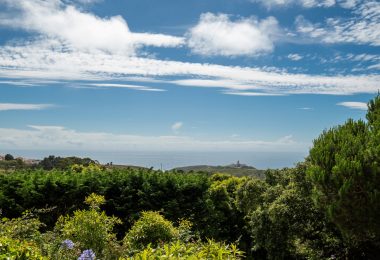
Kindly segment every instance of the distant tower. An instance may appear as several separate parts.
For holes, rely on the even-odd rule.
[[[240,163],[238,159],[236,166],[239,167],[240,167]]]

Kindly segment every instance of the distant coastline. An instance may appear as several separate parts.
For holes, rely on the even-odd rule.
[[[65,157],[73,156],[84,157],[88,157],[98,161],[102,164],[106,164],[111,162],[118,165],[130,165],[158,169],[169,170],[174,168],[190,166],[203,165],[217,166],[220,165],[228,165],[239,160],[245,164],[252,165],[257,169],[261,169],[291,167],[296,163],[303,160],[307,154],[290,152],[285,153],[253,152],[189,152],[177,151],[168,152],[146,151],[105,152],[93,151],[61,151],[39,150],[0,150],[1,155],[8,153],[12,154],[16,157],[20,157],[37,160],[40,160],[50,155]]]

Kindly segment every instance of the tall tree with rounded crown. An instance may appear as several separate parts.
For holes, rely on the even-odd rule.
[[[378,95],[368,103],[367,122],[361,120],[355,121],[351,119],[347,120],[345,124],[337,126],[325,131],[315,140],[308,159],[310,165],[307,172],[314,185],[313,193],[316,204],[325,209],[329,217],[339,228],[348,241],[358,244],[366,243],[379,248],[380,244],[380,124],[380,95]]]

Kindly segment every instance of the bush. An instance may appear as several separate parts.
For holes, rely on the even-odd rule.
[[[15,160],[14,159],[14,157],[10,154],[6,154],[4,158],[4,160],[9,161]]]
[[[132,227],[126,235],[124,239],[124,243],[126,247],[130,250],[140,250],[144,248],[150,244],[154,247],[158,245],[159,242],[169,242],[179,237],[179,231],[173,226],[171,222],[167,220],[157,212],[149,211],[142,212],[141,217]]]
[[[86,198],[86,203],[90,205],[90,210],[79,210],[75,211],[73,216],[60,217],[57,223],[56,230],[59,230],[62,238],[69,239],[73,241],[76,245],[76,246],[82,250],[92,249],[98,257],[110,254],[109,249],[112,251],[112,246],[117,246],[116,242],[116,235],[112,233],[113,229],[116,224],[121,224],[121,221],[115,217],[108,217],[105,213],[100,211],[100,205],[105,202],[104,197],[92,193],[90,196]]]
[[[0,236],[0,259],[19,260],[43,260],[48,258],[42,256],[41,252],[36,243],[31,241],[15,239],[8,237],[4,236]]]
[[[92,163],[91,163],[87,166],[80,164],[75,164],[70,167],[70,169],[72,172],[79,173],[99,172],[105,170],[105,167],[98,164]]]
[[[206,259],[204,260],[210,259],[214,260],[215,259],[221,260],[226,259],[234,260],[237,259],[241,259],[243,256],[243,252],[238,250],[235,245],[226,245],[223,243],[218,243],[210,240],[206,243],[202,243],[198,242],[194,243],[185,243],[178,241],[173,242],[161,245],[156,248],[151,247],[150,245],[145,249],[137,253],[133,257],[133,259],[140,259],[142,260],[151,259]],[[126,260],[125,258],[121,260]]]
[[[24,212],[22,217],[13,219],[4,218],[0,220],[0,236],[6,236],[11,238],[32,241],[41,241],[41,235],[39,230],[43,225],[30,211]]]
[[[25,212],[22,217],[13,219],[4,218],[0,220],[0,259],[46,259],[42,257],[42,253],[40,249],[40,245],[42,244],[42,237],[38,229],[43,225],[40,221],[34,217],[34,215],[29,212]]]

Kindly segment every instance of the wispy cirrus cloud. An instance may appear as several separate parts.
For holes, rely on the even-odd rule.
[[[368,66],[368,69],[373,69],[380,70],[380,63],[376,64],[375,64]]]
[[[366,110],[368,109],[367,104],[368,103],[360,102],[341,102],[337,104],[337,105],[346,107],[351,109]]]
[[[299,5],[305,8],[309,8],[322,7],[326,8],[336,6],[336,5],[340,6],[344,8],[352,8],[356,6],[356,4],[361,0],[251,0],[251,2],[259,3],[267,7],[268,8],[281,7],[285,7],[293,5]]]
[[[22,86],[27,87],[36,86],[36,84],[28,82],[17,80],[0,80],[0,84],[9,85],[18,86]]]
[[[95,81],[102,81],[101,84],[116,80],[120,82],[129,78],[146,78],[154,85],[154,81],[170,83],[178,86],[209,87],[237,91],[250,91],[275,94],[329,94],[342,95],[358,93],[376,93],[379,87],[380,75],[365,74],[361,75],[344,75],[330,76],[289,73],[280,70],[198,63],[185,62],[134,57],[98,52],[89,53],[72,50],[63,52],[56,49],[54,43],[50,47],[46,41],[25,45],[0,47],[0,77],[9,78],[42,80]]]
[[[124,88],[142,91],[143,91],[162,92],[167,90],[163,89],[153,88],[145,86],[128,84],[107,83],[90,83],[86,85],[89,86],[101,88]]]
[[[50,104],[31,104],[13,103],[0,103],[0,111],[19,110],[41,110],[54,107],[54,105]]]
[[[368,70],[374,70],[378,69],[378,65],[380,61],[380,55],[371,53],[346,53],[348,54],[340,53],[336,53],[332,55],[309,54],[311,53],[304,55],[303,54],[302,59],[309,61],[318,62],[323,65],[345,65],[344,70],[351,71],[351,72],[358,71],[366,71],[368,74]],[[288,54],[287,58],[291,57]]]
[[[376,93],[378,88],[378,84],[375,79],[380,79],[380,76],[375,75],[351,76],[324,76],[278,72],[263,71],[259,69],[230,67],[209,67],[209,76],[215,77],[210,79],[187,79],[171,81],[175,84],[185,86],[202,87],[223,88],[235,91],[235,94],[246,91],[254,91],[258,93],[272,95],[307,94],[321,94],[344,95],[359,93]],[[256,96],[261,94],[251,94]],[[204,72],[207,73],[206,67]]]
[[[73,2],[77,2],[81,4],[93,4],[98,3],[104,1],[102,0],[72,0]]]
[[[257,92],[245,91],[224,91],[223,94],[239,96],[243,96],[252,97],[257,96],[255,97],[270,96],[283,96],[286,94],[270,93]]]
[[[312,23],[302,16],[298,16],[295,22],[297,31],[303,36],[329,44],[343,43],[362,44],[366,44],[376,46],[380,46],[380,2],[376,1],[366,1],[357,5],[356,9],[352,11],[353,17],[349,19],[335,18],[327,18],[324,23]]]

